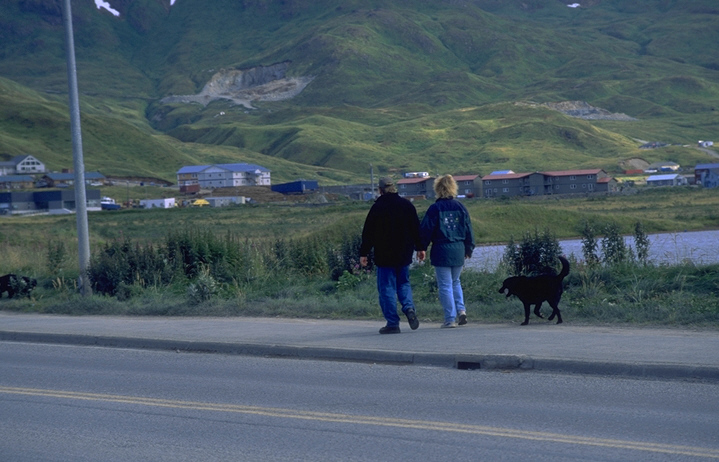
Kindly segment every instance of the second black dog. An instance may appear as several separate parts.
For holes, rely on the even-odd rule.
[[[13,296],[17,294],[30,296],[30,294],[37,284],[37,282],[34,278],[30,278],[26,276],[18,276],[14,274],[7,274],[0,277],[0,299],[5,291],[8,293],[8,298],[13,298]]]
[[[559,259],[562,264],[562,268],[559,274],[555,276],[549,275],[531,276],[516,276],[505,279],[502,286],[498,292],[505,293],[507,297],[514,295],[518,297],[524,305],[525,319],[521,325],[527,325],[529,322],[530,310],[530,305],[535,305],[534,314],[542,319],[543,317],[540,312],[540,307],[544,301],[548,302],[553,310],[548,320],[552,321],[556,315],[558,320],[556,324],[563,323],[558,304],[561,298],[563,291],[563,280],[569,273],[570,266],[568,260],[560,255]]]

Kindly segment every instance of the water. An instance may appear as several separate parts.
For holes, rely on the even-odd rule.
[[[647,236],[650,243],[648,260],[655,264],[678,264],[689,262],[699,265],[719,263],[719,230],[713,231],[703,231],[659,234],[651,234]],[[493,245],[491,246],[478,246],[475,250],[472,257],[467,263],[467,267],[479,270],[493,271],[497,268],[507,245]],[[580,239],[559,241],[561,252],[567,256],[573,255],[578,260],[583,261],[582,244]],[[634,237],[628,235],[625,239],[625,244],[635,250]],[[601,237],[597,241],[599,254],[601,259]]]

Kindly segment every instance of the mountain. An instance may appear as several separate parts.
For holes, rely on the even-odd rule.
[[[88,1],[72,5],[87,168],[119,175],[156,176],[171,180],[179,166],[194,163],[250,161],[271,167],[274,178],[291,178],[295,174],[329,183],[347,181],[367,171],[370,162],[380,174],[420,169],[434,173],[485,173],[501,169],[524,171],[598,167],[617,173],[621,160],[641,156],[648,161],[671,160],[687,166],[712,160],[703,152],[681,145],[696,145],[696,140],[719,138],[719,7],[714,0],[589,0],[574,8],[555,0],[176,0],[109,0],[118,17]],[[36,154],[52,168],[71,166],[64,42],[61,0],[5,0],[0,7],[0,159],[24,153]],[[569,106],[610,115],[599,119],[574,117],[557,109]],[[649,151],[638,148],[645,141],[661,141],[675,146]]]

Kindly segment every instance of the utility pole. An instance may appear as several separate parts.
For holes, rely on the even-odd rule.
[[[373,166],[374,165],[370,164],[370,168],[371,184],[371,194],[373,201],[376,197],[374,185],[374,181]]]
[[[65,25],[67,69],[68,73],[69,99],[73,152],[73,159],[75,190],[75,196],[78,242],[79,264],[80,273],[78,282],[81,295],[88,296],[92,294],[88,272],[90,260],[90,252],[84,166],[82,144],[79,103],[72,18],[71,0],[64,0],[63,17]]]

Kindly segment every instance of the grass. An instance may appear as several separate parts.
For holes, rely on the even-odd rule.
[[[168,241],[168,230],[207,237],[207,243],[232,235],[241,247],[238,270],[220,270],[211,281],[213,285],[207,298],[197,298],[188,292],[188,287],[203,282],[195,277],[166,273],[167,281],[138,275],[111,296],[79,297],[76,286],[77,272],[74,216],[7,217],[0,221],[0,249],[5,257],[0,264],[0,273],[12,272],[36,277],[40,282],[32,297],[0,300],[0,309],[33,312],[75,314],[267,316],[380,319],[374,276],[352,268],[339,277],[332,276],[326,259],[329,248],[338,249],[359,233],[370,204],[353,202],[318,207],[267,205],[209,209],[133,210],[91,213],[89,217],[93,254],[97,257],[107,246],[127,239],[134,246],[160,248]],[[608,224],[616,224],[622,234],[631,234],[638,219],[646,232],[718,229],[717,196],[710,190],[668,188],[644,191],[636,195],[539,201],[465,200],[471,215],[478,244],[507,242],[540,229],[561,238],[580,236],[584,221],[592,222],[598,230]],[[565,318],[575,323],[620,323],[719,327],[716,279],[719,275],[719,266],[644,266],[632,263],[609,267],[590,268],[574,261],[562,305]],[[496,292],[507,271],[501,267],[494,272],[465,270],[463,281],[469,311],[486,322],[520,322],[521,307],[514,299],[507,300]],[[432,266],[424,265],[413,268],[411,277],[416,300],[423,320],[438,321],[442,318]],[[292,266],[279,255],[289,255],[296,263],[302,258],[316,259],[316,266]],[[431,202],[418,200],[415,204],[422,215]],[[267,251],[283,240],[284,251]],[[355,251],[346,246],[347,257],[356,261]],[[671,215],[686,214],[682,219],[671,219]]]

